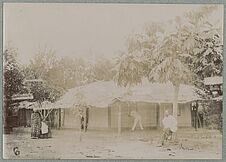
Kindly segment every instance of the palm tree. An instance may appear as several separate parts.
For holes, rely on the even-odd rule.
[[[177,34],[171,34],[165,38],[161,44],[160,45],[158,53],[158,57],[155,58],[155,63],[150,70],[148,75],[148,79],[152,82],[158,82],[162,83],[166,82],[170,82],[173,84],[174,88],[173,111],[173,115],[176,119],[177,117],[178,101],[178,97],[179,89],[181,84],[186,84],[190,82],[192,78],[192,74],[187,65],[182,61],[183,59],[183,50],[181,47],[182,41],[180,38],[180,33],[175,33]]]
[[[117,58],[116,63],[116,71],[117,71],[115,76],[114,79],[118,86],[122,86],[128,89],[125,95],[130,93],[130,88],[134,85],[136,85],[142,82],[142,78],[144,75],[143,66],[143,62],[141,59],[140,50],[139,52],[141,45],[140,47],[139,41],[133,37],[128,40],[128,48],[126,53],[123,53]],[[119,103],[118,104],[118,135],[122,134],[121,133],[121,107]]]
[[[133,85],[135,85],[141,82],[143,75],[142,64],[143,63],[136,59],[136,57],[131,54],[126,54],[119,58],[118,57],[117,66],[117,73],[114,79],[115,79],[116,82],[118,86],[128,87],[129,88]]]

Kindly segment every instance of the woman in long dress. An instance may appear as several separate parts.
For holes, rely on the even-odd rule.
[[[33,110],[33,112],[31,116],[31,138],[34,139],[38,138],[40,137],[41,129],[41,117],[40,113],[36,110]]]

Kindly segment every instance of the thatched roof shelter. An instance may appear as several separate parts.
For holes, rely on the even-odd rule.
[[[115,99],[118,99],[122,101],[130,101],[139,102],[137,101],[156,103],[172,103],[173,101],[174,89],[172,84],[168,83],[163,84],[157,83],[152,83],[146,82],[140,85],[134,86],[129,89],[123,87],[119,87],[112,81],[97,81],[99,82],[94,82],[84,86],[78,87],[71,89],[57,101],[54,105],[59,108],[71,108],[77,105],[84,104],[88,106],[92,106],[102,108],[106,107],[114,102]],[[187,85],[181,85],[179,90],[178,103],[184,103],[189,102],[195,100],[199,100],[202,98],[198,95],[201,93],[203,94],[202,90],[198,89],[193,86]]]

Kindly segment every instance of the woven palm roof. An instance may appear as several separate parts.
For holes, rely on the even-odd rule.
[[[77,105],[84,105],[97,107],[104,108],[113,103],[116,98],[122,101],[130,101],[158,103],[172,103],[174,96],[174,88],[172,84],[168,83],[163,84],[157,83],[151,83],[147,82],[136,86],[131,87],[129,90],[123,87],[119,87],[112,81],[97,81],[99,82],[94,82],[84,86],[78,87],[71,89],[64,95],[60,99],[60,100],[55,103],[55,107],[64,108],[71,108]],[[184,103],[189,102],[195,100],[201,99],[197,92],[204,93],[200,90],[192,86],[188,85],[180,85],[178,100],[179,103]]]

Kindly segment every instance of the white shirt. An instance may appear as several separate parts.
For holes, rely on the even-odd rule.
[[[169,115],[165,117],[164,118],[162,121],[162,122],[164,129],[165,129],[169,128],[172,132],[176,132],[177,130],[177,120],[171,115]]]
[[[135,111],[131,111],[131,116],[138,120],[142,119],[141,118],[141,117],[139,113]]]

